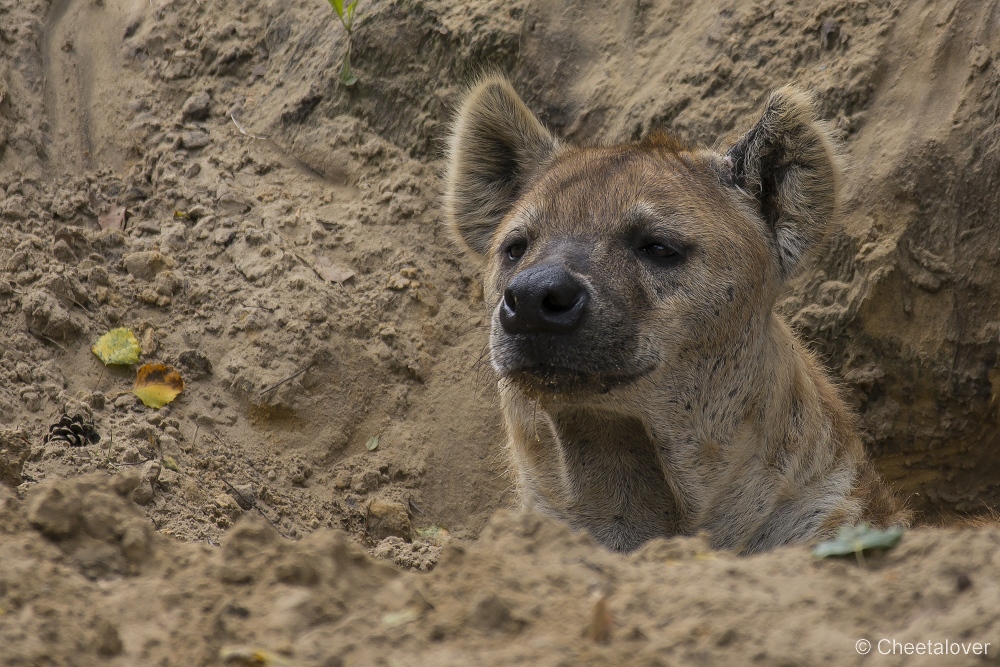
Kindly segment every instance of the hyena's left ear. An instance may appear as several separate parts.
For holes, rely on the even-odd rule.
[[[806,93],[787,85],[770,96],[760,119],[726,154],[724,161],[728,169],[727,180],[753,195],[761,216],[773,232],[783,277],[790,276],[806,254],[819,246],[826,234],[837,207],[840,181],[841,164],[835,143],[826,124],[819,120],[811,99]]]
[[[445,200],[446,215],[455,234],[466,246],[479,255],[485,255],[489,249],[493,234],[503,217],[512,207],[528,181],[554,154],[557,142],[525,105],[507,80],[498,76],[487,76],[469,91],[456,117],[449,141],[447,182]]]

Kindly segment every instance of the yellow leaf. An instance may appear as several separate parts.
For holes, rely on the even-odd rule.
[[[115,328],[99,338],[92,348],[93,353],[97,356],[107,365],[131,365],[138,362],[140,353],[140,346],[133,332],[126,328]]]
[[[142,366],[138,370],[133,392],[146,406],[158,409],[170,403],[184,388],[184,383],[182,377],[174,368],[158,363],[150,363]]]
[[[245,646],[224,647],[220,652],[220,657],[225,665],[230,665],[242,667],[293,667],[293,663],[274,653],[262,649]]]

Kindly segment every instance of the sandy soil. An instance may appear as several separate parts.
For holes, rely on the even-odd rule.
[[[998,529],[946,527],[993,512],[1000,499],[1000,439],[997,434],[1000,266],[1000,8],[976,1],[698,2],[644,0],[626,5],[561,1],[362,2],[352,50],[358,84],[347,89],[336,80],[346,38],[327,2],[306,0],[0,0],[0,508],[0,655],[12,665],[263,664],[317,665],[616,664],[987,664],[1000,661]],[[722,146],[743,128],[770,88],[791,81],[810,87],[844,140],[850,162],[847,207],[829,249],[796,280],[779,307],[842,379],[879,468],[922,519],[896,550],[865,562],[814,562],[804,546],[745,559],[708,551],[700,537],[658,541],[629,556],[614,555],[542,518],[502,511],[514,505],[483,329],[486,320],[475,263],[460,256],[443,227],[439,202],[442,136],[463,86],[486,68],[507,71],[530,105],[558,135],[577,142],[629,140],[665,127],[690,140]],[[121,325],[137,332],[145,360],[175,365],[187,387],[171,406],[152,411],[130,394],[134,369],[106,369],[89,349],[99,335]],[[988,656],[858,656],[854,643],[860,638],[994,643]],[[81,446],[44,436],[64,413],[92,420],[101,441]]]

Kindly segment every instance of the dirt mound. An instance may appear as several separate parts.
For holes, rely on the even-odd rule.
[[[258,646],[293,664],[629,663],[639,664],[851,661],[856,637],[873,635],[990,640],[996,531],[919,530],[871,567],[812,563],[802,547],[743,561],[705,552],[697,538],[653,544],[631,558],[607,554],[537,518],[501,514],[483,531],[495,509],[514,505],[486,349],[480,277],[444,232],[439,204],[441,139],[462,87],[481,70],[506,70],[528,102],[560,136],[582,143],[639,138],[659,128],[720,147],[745,127],[769,90],[790,80],[809,87],[844,141],[851,163],[843,225],[789,291],[780,308],[843,380],[879,468],[928,523],[991,511],[998,503],[997,395],[1000,130],[1000,9],[981,2],[637,2],[626,6],[576,2],[373,2],[360,5],[351,58],[360,81],[350,89],[337,83],[346,38],[327,3],[311,0],[223,3],[194,0],[0,1],[0,442],[0,634],[22,662],[91,663],[214,663]],[[130,392],[134,370],[105,368],[89,350],[99,335],[121,325],[135,330],[146,361],[173,364],[185,376],[186,390],[166,409],[146,409]],[[93,426],[93,438],[45,437],[64,414]],[[364,558],[360,548],[398,565],[432,574],[401,573]]]
[[[49,482],[31,491],[26,506],[6,496],[3,530],[8,552],[0,582],[4,610],[0,631],[9,664],[92,664],[117,658],[123,664],[348,665],[531,665],[806,664],[851,664],[857,640],[970,644],[996,637],[1000,621],[994,602],[998,593],[1000,530],[924,530],[908,535],[895,551],[867,558],[866,563],[815,561],[803,546],[745,559],[709,550],[704,537],[657,539],[627,558],[595,546],[588,536],[537,515],[499,512],[476,543],[448,543],[437,568],[429,574],[402,572],[366,556],[343,532],[321,529],[296,542],[284,539],[259,516],[249,515],[228,531],[219,550],[158,537],[127,495],[139,480],[135,475]],[[940,655],[908,660],[905,664],[942,664]],[[953,656],[954,664],[983,664],[981,660]],[[883,664],[904,664],[904,655]]]

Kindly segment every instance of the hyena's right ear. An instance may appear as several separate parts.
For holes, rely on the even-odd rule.
[[[447,188],[444,199],[446,215],[455,234],[468,248],[480,255],[487,254],[493,234],[503,217],[511,208],[527,182],[554,154],[558,143],[520,99],[508,81],[498,76],[490,76],[483,79],[469,91],[456,117],[449,141]]]

